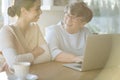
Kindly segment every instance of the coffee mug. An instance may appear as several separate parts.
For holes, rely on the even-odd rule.
[[[18,62],[13,65],[14,73],[17,78],[17,79],[22,80],[26,80],[26,77],[29,72],[30,64],[30,62]]]

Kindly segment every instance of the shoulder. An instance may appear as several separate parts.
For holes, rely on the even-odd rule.
[[[55,30],[59,28],[59,25],[53,25],[46,27],[46,30]]]
[[[89,31],[89,30],[86,26],[85,28],[84,26],[83,31]]]
[[[61,25],[59,25],[55,24],[57,25],[52,25],[47,27],[45,30],[46,41],[48,39],[54,38],[58,36],[59,32],[60,28],[59,30],[60,26]]]
[[[34,33],[41,34],[41,30],[38,24],[36,23],[31,23],[29,28],[29,32],[32,33]]]
[[[4,41],[7,39],[8,41],[8,39],[12,39],[14,35],[14,31],[11,27],[10,25],[7,25],[3,26],[0,30],[0,42],[1,40]]]
[[[91,33],[89,29],[86,27],[85,26],[82,30],[82,32],[89,33]]]
[[[31,23],[30,26],[30,28],[34,29],[38,29],[39,27],[40,26],[36,23]]]
[[[1,30],[8,30],[10,26],[11,25],[5,25],[1,27]]]
[[[42,36],[42,32],[39,25],[36,23],[31,23],[30,26],[30,32],[33,33],[40,34],[38,35]]]
[[[61,20],[60,22],[59,22],[56,24],[46,27],[46,30],[53,30],[60,29],[60,27],[62,24]]]
[[[48,32],[55,32],[60,29],[60,25],[55,24],[57,25],[52,25],[45,28],[45,31]]]
[[[10,33],[12,30],[13,32],[12,28],[13,26],[8,25],[4,25],[0,30],[0,33]]]

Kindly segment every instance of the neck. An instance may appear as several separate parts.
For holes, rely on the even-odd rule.
[[[29,27],[30,23],[31,22],[28,22],[23,19],[18,19],[15,25],[16,27],[20,27],[19,28],[24,34],[26,32]]]
[[[64,28],[68,33],[73,34],[77,33],[81,30],[80,26],[79,28],[68,27],[64,27]]]
[[[71,34],[74,34],[78,32],[78,30],[76,30],[66,29],[67,32]]]

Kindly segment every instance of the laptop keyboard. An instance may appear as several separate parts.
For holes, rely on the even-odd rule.
[[[70,63],[66,64],[63,64],[63,66],[77,70],[81,71],[79,70],[81,70],[81,65],[83,64],[75,63]]]

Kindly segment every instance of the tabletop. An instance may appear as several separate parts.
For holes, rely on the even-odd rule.
[[[60,62],[47,62],[49,63],[44,63],[32,65],[30,68],[30,73],[35,74],[40,78],[37,80],[94,80],[100,72],[102,70],[98,69],[100,70],[94,70],[82,72],[78,71],[65,67],[61,64],[64,64]]]

